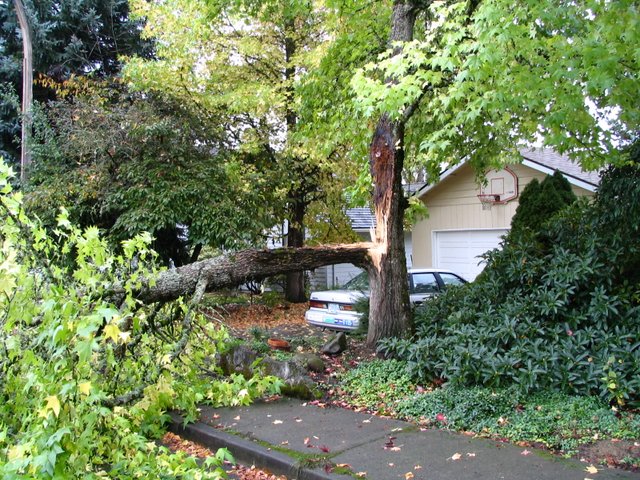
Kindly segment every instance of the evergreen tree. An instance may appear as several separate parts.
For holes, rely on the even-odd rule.
[[[511,224],[511,234],[515,235],[527,229],[534,233],[539,232],[545,222],[549,220],[554,214],[576,201],[577,197],[573,192],[569,183],[560,172],[556,171],[552,176],[547,176],[541,183],[535,178],[527,185],[521,194],[519,204]]]
[[[68,79],[73,75],[91,75],[95,77],[115,76],[120,70],[120,57],[136,54],[145,57],[152,56],[152,42],[140,39],[141,21],[129,19],[128,0],[23,0],[32,34],[34,58],[34,100],[42,102],[56,98],[55,90],[52,86]],[[16,133],[19,129],[19,111],[15,108],[8,92],[13,91],[21,95],[22,45],[13,1],[0,0],[0,83],[3,87],[0,91],[0,153],[7,159],[18,156],[18,148]]]

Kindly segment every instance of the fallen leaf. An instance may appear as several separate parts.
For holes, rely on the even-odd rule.
[[[235,417],[234,416],[234,420],[236,420],[236,421],[240,420],[240,416],[239,415]]]
[[[401,448],[399,447],[392,447],[388,450],[395,452],[401,451]]]
[[[351,468],[350,464],[342,463],[341,464],[337,464],[336,467],[343,468]]]
[[[585,468],[585,471],[592,474],[598,473],[598,469],[594,466],[593,465],[589,465],[589,466]]]
[[[365,421],[364,419],[362,423],[371,423],[371,420],[370,419],[366,419]]]
[[[284,422],[280,420],[277,420],[273,421],[273,423],[274,424],[278,425],[283,423]]]
[[[456,453],[452,455],[451,459],[455,461],[459,460],[462,456],[460,453]]]
[[[412,472],[408,472],[406,473],[405,474],[405,478],[406,480],[410,480],[410,479],[414,478],[414,474]]]
[[[362,478],[366,477],[367,473],[368,472],[358,472],[354,475],[361,478]]]
[[[322,452],[327,453],[330,451],[328,447],[326,445],[322,445],[318,447]]]
[[[310,440],[309,436],[308,438],[307,436],[304,440],[304,444],[307,445],[309,444]]]
[[[85,395],[89,395],[91,390],[91,386],[92,386],[91,382],[87,381],[88,382],[83,382],[78,384],[78,389],[81,393]]]
[[[415,465],[414,468],[414,470],[417,470],[422,469],[422,466],[419,465]]]
[[[281,445],[288,445],[289,443],[288,441],[285,441],[281,442]]]
[[[476,455],[476,453],[467,453],[467,456],[470,457],[475,457]]]
[[[532,453],[528,450],[526,449],[521,452],[521,455],[526,456],[531,454]]]

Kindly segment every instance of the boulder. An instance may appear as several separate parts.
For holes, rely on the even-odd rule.
[[[322,348],[322,352],[326,354],[332,355],[336,355],[341,353],[347,349],[347,341],[345,332],[339,332],[335,337],[325,344]]]
[[[311,353],[298,353],[293,357],[292,361],[297,364],[309,371],[320,373],[325,370],[325,364],[323,360],[318,355]]]
[[[284,382],[281,392],[285,395],[308,400],[322,397],[316,384],[306,373],[306,369],[294,360],[282,361],[275,360],[269,357],[264,357],[245,345],[239,344],[217,358],[217,363],[225,375],[229,375],[233,373],[241,374],[246,378],[250,378],[257,374],[276,376]],[[261,357],[261,361],[255,362]]]

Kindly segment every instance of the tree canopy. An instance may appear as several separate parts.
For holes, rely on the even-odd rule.
[[[477,2],[434,2],[429,6],[424,35],[404,46],[401,56],[382,55],[376,63],[365,66],[353,80],[361,110],[367,116],[383,111],[396,115],[405,106],[419,99],[419,114],[413,118],[415,152],[436,171],[443,162],[455,163],[464,158],[481,170],[488,166],[517,160],[517,147],[523,143],[540,142],[580,160],[585,168],[592,169],[616,159],[621,147],[636,139],[640,119],[636,100],[640,87],[637,73],[640,59],[632,46],[640,39],[637,2],[557,1],[511,3],[503,0],[489,0]],[[391,86],[383,82],[388,76],[396,80]]]

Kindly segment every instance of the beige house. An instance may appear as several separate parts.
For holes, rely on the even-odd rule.
[[[442,268],[451,270],[472,281],[484,268],[478,255],[499,246],[502,236],[509,230],[511,221],[518,205],[519,194],[532,179],[536,178],[540,181],[557,170],[565,176],[578,196],[593,195],[599,182],[599,174],[584,171],[569,159],[548,149],[527,149],[521,151],[523,161],[502,170],[487,173],[487,185],[478,185],[473,169],[464,162],[444,172],[437,183],[424,186],[416,194],[428,208],[429,216],[415,225],[412,231],[412,262],[414,268]]]

